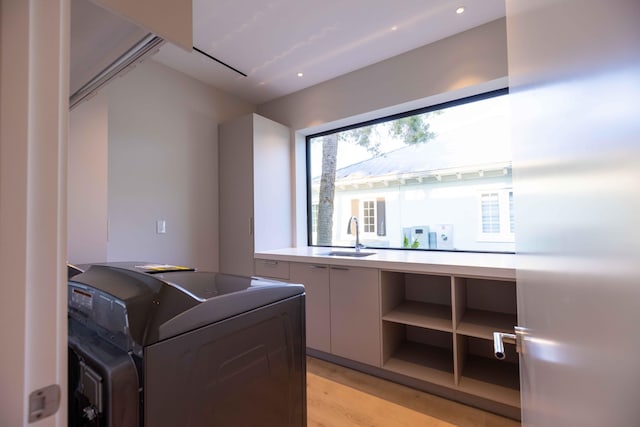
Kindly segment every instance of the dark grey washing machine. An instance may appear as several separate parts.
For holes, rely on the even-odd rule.
[[[300,285],[145,263],[107,263],[88,266],[82,273],[71,275],[68,286],[69,324],[69,426],[149,427],[206,426],[278,426],[306,426],[306,403],[304,299],[304,287]]]

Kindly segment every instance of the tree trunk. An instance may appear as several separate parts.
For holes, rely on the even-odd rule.
[[[317,245],[325,245],[332,246],[334,200],[337,158],[338,138],[336,133],[323,137],[322,167],[321,180],[319,194],[319,200],[317,224]]]

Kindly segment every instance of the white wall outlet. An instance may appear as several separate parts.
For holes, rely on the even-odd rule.
[[[166,234],[166,220],[157,220],[156,223],[156,233],[159,234]]]

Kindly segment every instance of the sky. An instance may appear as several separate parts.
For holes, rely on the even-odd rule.
[[[456,137],[464,141],[463,150],[490,150],[499,151],[509,150],[509,106],[508,94],[479,101],[448,108],[444,110],[442,114],[432,116],[429,120],[432,130],[436,133],[436,137],[450,135],[456,132]],[[340,142],[338,152],[338,169],[373,157],[367,150],[352,143]],[[311,176],[315,177],[321,175],[322,145],[321,140],[318,138],[311,141]],[[404,143],[400,140],[387,137],[382,142],[381,149],[383,153],[403,147]],[[386,134],[383,129],[382,134]]]

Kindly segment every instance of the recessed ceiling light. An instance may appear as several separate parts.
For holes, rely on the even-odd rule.
[[[297,75],[299,77],[303,77],[304,74],[302,72],[298,72]]]
[[[395,31],[399,28],[396,26],[392,26],[391,29],[393,31]]]
[[[459,7],[456,9],[456,13],[458,14],[462,14],[465,10],[465,8],[463,7]]]

